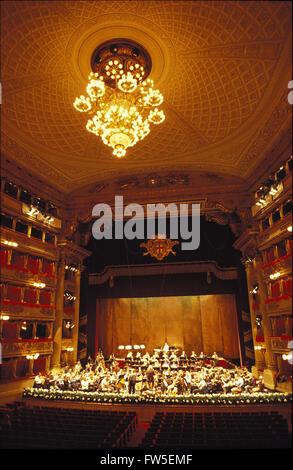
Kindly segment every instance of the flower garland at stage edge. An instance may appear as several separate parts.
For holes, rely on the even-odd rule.
[[[270,392],[263,393],[261,392],[254,393],[228,394],[222,394],[212,395],[206,394],[184,395],[168,396],[170,395],[141,395],[137,396],[129,394],[121,395],[110,393],[84,392],[76,391],[65,391],[57,390],[53,391],[45,389],[38,390],[34,388],[29,388],[24,390],[23,394],[23,398],[28,398],[50,400],[83,401],[94,403],[123,404],[134,404],[191,405],[203,405],[207,404],[212,405],[236,405],[259,404],[271,404],[290,403],[292,400],[292,393]]]

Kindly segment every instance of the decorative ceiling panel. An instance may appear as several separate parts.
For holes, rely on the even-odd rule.
[[[190,168],[190,171],[212,171],[247,179],[261,163],[268,145],[264,146],[264,130],[270,122],[270,140],[288,121],[292,110],[276,115],[280,100],[284,100],[284,91],[291,76],[291,2],[247,1],[108,1],[1,1],[2,27],[1,52],[2,114],[2,152],[11,159],[35,172],[65,193],[85,184],[97,184],[107,175],[112,177],[130,174],[146,174],[150,169],[164,166],[166,170]],[[99,138],[85,130],[86,118],[74,110],[73,103],[75,97],[85,92],[84,80],[90,69],[89,58],[97,45],[95,39],[101,42],[110,38],[121,33],[135,39],[147,48],[153,62],[152,72],[165,99],[162,107],[166,115],[166,121],[153,129],[146,138],[128,151],[125,159],[117,160]]]

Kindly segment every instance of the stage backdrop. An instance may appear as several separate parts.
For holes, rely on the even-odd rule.
[[[209,354],[216,352],[221,356],[228,359],[234,359],[239,358],[238,329],[235,296],[231,294],[217,295],[133,298],[97,299],[97,320],[98,348],[102,350],[106,358],[113,352],[116,356],[124,356],[118,350],[118,345],[125,345],[144,344],[149,354],[156,348],[162,347],[166,340],[170,346],[175,346],[184,350],[189,355],[193,350],[197,353],[203,352]]]

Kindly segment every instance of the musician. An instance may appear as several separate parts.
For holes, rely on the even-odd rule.
[[[207,383],[206,382],[204,378],[205,377],[202,377],[200,382],[198,386],[200,394],[201,393],[206,394],[208,391]]]
[[[135,392],[140,393],[142,391],[143,383],[143,375],[141,369],[142,368],[139,368],[136,380],[135,391]]]
[[[135,393],[135,389],[137,377],[137,375],[134,369],[131,369],[129,374],[128,381],[128,393],[130,394]]]
[[[185,390],[189,392],[190,394],[191,384],[191,374],[189,370],[187,369],[184,376],[184,382]]]
[[[216,366],[218,365],[219,361],[219,360],[218,356],[216,352],[214,352],[212,356],[213,361],[213,365]]]
[[[147,380],[149,387],[153,388],[154,384],[154,378],[155,374],[154,367],[150,364],[146,372]]]
[[[166,341],[163,347],[163,351],[166,353],[170,352],[169,351],[169,346]]]
[[[43,388],[43,386],[45,382],[45,378],[40,374],[39,374],[35,376],[33,388]]]

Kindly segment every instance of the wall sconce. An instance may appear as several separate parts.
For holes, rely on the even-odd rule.
[[[255,284],[254,286],[253,284],[253,288],[250,292],[250,294],[256,295],[258,292],[259,288],[258,284]]]
[[[7,315],[1,315],[0,318],[0,320],[4,320],[5,321],[9,320],[10,317]]]
[[[39,353],[34,354],[36,355],[27,355],[26,358],[30,360],[35,359],[37,359],[39,357]]]
[[[33,286],[34,285],[36,287],[41,288],[45,288],[46,286],[46,284],[44,283],[40,283],[34,282]]]
[[[10,246],[17,247],[18,245],[18,243],[6,240],[4,240],[4,244]]]
[[[277,278],[281,275],[280,272],[276,272],[276,273],[270,275],[270,279],[272,279],[272,280]]]
[[[257,315],[255,319],[255,323],[258,329],[259,327],[260,329],[262,321],[262,317],[263,316],[259,315],[258,316]]]

